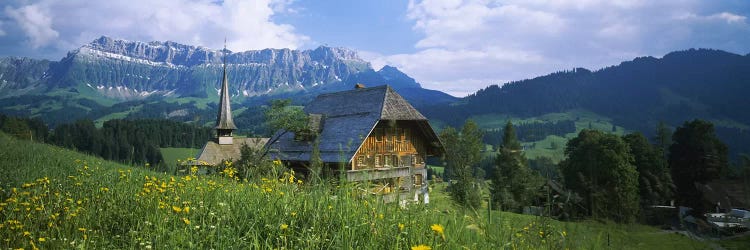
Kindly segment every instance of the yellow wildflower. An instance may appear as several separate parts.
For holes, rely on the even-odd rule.
[[[431,228],[436,234],[440,234],[440,235],[444,234],[444,229],[441,225],[437,224],[433,224],[431,227]]]
[[[421,244],[417,246],[413,246],[412,245],[411,250],[431,250],[431,247]]]
[[[176,213],[178,213],[182,212],[182,208],[181,208],[177,206],[172,206],[172,210]]]
[[[405,227],[406,226],[402,223],[399,223],[398,225],[399,231],[403,231]]]
[[[441,225],[437,224],[433,224],[431,227],[431,228],[436,234],[440,235],[443,240],[445,240],[444,229]]]
[[[30,232],[26,231],[24,231],[23,234],[23,236],[29,236],[32,234]]]
[[[280,227],[281,230],[284,230],[288,229],[288,225],[286,224],[281,224]]]
[[[46,240],[47,239],[43,237],[39,237],[38,240],[40,242],[45,242]]]
[[[182,218],[183,222],[188,225],[190,225],[190,220],[186,218]]]

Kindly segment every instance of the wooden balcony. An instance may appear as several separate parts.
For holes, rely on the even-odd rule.
[[[347,174],[347,180],[352,181],[363,181],[381,179],[389,178],[406,177],[411,177],[411,172],[410,167],[393,167],[391,168],[376,168],[356,170],[348,170],[346,174]]]

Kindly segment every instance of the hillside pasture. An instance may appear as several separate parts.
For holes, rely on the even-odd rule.
[[[230,170],[216,176],[160,174],[143,167],[132,167],[48,145],[18,140],[0,133],[0,157],[4,174],[0,178],[0,244],[1,248],[48,249],[132,249],[136,248],[181,249],[255,249],[259,248],[314,249],[406,249],[414,247],[437,249],[633,249],[637,248],[682,249],[706,249],[707,245],[678,234],[664,233],[652,227],[594,222],[562,222],[547,218],[494,211],[469,211],[454,206],[447,197],[445,183],[433,186],[430,205],[413,204],[402,206],[397,203],[382,203],[379,198],[362,191],[366,184],[342,182],[314,185],[308,184],[280,166],[278,174],[245,181],[237,181]]]

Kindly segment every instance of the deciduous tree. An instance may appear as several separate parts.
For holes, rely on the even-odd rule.
[[[670,147],[669,160],[669,164],[674,182],[676,186],[676,200],[679,205],[685,206],[693,208],[695,214],[702,215],[709,207],[702,194],[695,186],[696,183],[705,184],[710,181],[719,177],[722,172],[727,168],[728,164],[727,154],[728,150],[727,146],[716,137],[712,123],[696,119],[690,122],[686,122],[680,127],[676,129],[672,137],[673,143]]]
[[[596,218],[606,218],[621,222],[633,222],[639,213],[638,176],[629,147],[621,138],[615,135],[603,133],[599,131],[584,129],[574,138],[568,142],[565,151],[566,159],[560,163],[561,170],[566,186],[579,194],[583,197],[590,215]]]

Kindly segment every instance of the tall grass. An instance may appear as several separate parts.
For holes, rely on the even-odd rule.
[[[631,235],[627,226],[586,223],[565,223],[543,218],[493,211],[491,220],[482,211],[468,211],[453,207],[414,204],[402,206],[397,202],[384,204],[378,197],[366,194],[365,187],[357,183],[335,183],[309,185],[289,172],[253,181],[242,182],[221,175],[207,176],[193,174],[181,176],[159,174],[140,167],[129,167],[51,146],[16,140],[0,133],[0,158],[3,173],[0,194],[0,248],[82,248],[105,249],[145,248],[244,249],[271,248],[306,249],[407,249],[411,248],[454,249],[563,249],[644,248],[634,243],[654,236],[668,243],[659,243],[658,248],[688,248],[706,246],[686,238],[645,228]],[[435,199],[441,199],[440,190],[433,189]]]

